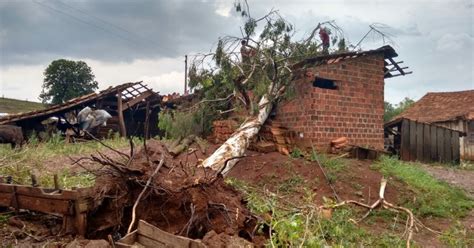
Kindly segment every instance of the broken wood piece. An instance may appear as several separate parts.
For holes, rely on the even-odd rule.
[[[60,189],[58,181],[58,175],[56,174],[55,173],[53,177],[54,185],[54,189],[58,190]]]
[[[128,234],[124,237],[115,243],[116,248],[128,248],[135,247],[137,243],[143,247],[163,247],[176,248],[180,247],[199,248],[203,248],[208,247],[200,241],[172,234],[164,231],[159,228],[148,223],[142,220],[139,220],[137,230]]]
[[[35,175],[33,174],[30,175],[31,179],[31,183],[32,187],[36,187],[39,186],[37,182],[37,179]]]
[[[206,154],[207,146],[207,142],[203,139],[198,136],[196,136],[194,140],[199,147],[200,150],[203,155]]]

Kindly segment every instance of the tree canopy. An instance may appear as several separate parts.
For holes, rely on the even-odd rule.
[[[384,102],[384,122],[390,121],[391,119],[405,111],[407,109],[415,103],[415,101],[407,97],[405,97],[402,101],[397,104],[392,104],[388,102]]]
[[[44,82],[42,86],[42,91],[39,98],[43,103],[60,104],[65,102],[70,99],[94,92],[98,88],[98,84],[94,79],[96,78],[91,69],[84,61],[75,61],[63,59],[53,61],[44,72]]]
[[[203,98],[209,100],[203,105],[217,107],[222,112],[238,111],[245,115],[255,116],[262,107],[259,103],[263,96],[267,97],[271,104],[286,96],[290,95],[292,91],[290,83],[296,74],[305,70],[304,66],[296,68],[295,64],[306,58],[320,55],[322,51],[321,43],[316,34],[322,27],[331,35],[331,39],[334,46],[333,52],[341,52],[347,50],[346,42],[342,30],[333,21],[316,24],[311,31],[309,35],[300,40],[296,40],[294,26],[288,22],[276,11],[271,11],[262,17],[256,18],[250,15],[250,11],[246,1],[237,1],[235,5],[236,12],[240,14],[244,22],[241,28],[242,37],[228,36],[220,37],[214,52],[196,57],[191,65],[189,73],[191,89],[197,89],[203,94]]]

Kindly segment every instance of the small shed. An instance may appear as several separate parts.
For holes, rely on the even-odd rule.
[[[294,144],[302,148],[312,149],[313,145],[318,149],[324,150],[328,149],[331,141],[340,137],[347,137],[352,145],[375,148],[379,150],[383,149],[383,140],[384,87],[386,79],[411,74],[404,62],[396,59],[398,55],[392,47],[384,46],[374,50],[345,52],[313,57],[301,61],[295,65],[293,69],[298,69],[291,86],[294,96],[279,102],[276,107],[274,117],[271,122],[273,127],[285,129],[292,134]]]
[[[460,153],[461,159],[468,160],[474,160],[474,90],[467,90],[465,91],[428,93],[424,96],[411,107],[393,119],[395,120],[403,118],[418,122],[428,123],[428,124],[453,130],[456,130],[466,135],[460,135]]]
[[[391,137],[391,147],[393,152],[399,155],[401,160],[408,161],[419,161],[428,163],[433,162],[438,162],[456,164],[460,164],[460,137],[464,135],[464,133],[459,131],[436,125],[416,121],[405,118],[398,118],[385,124],[385,131],[386,135]]]
[[[162,97],[141,82],[134,82],[118,85],[99,92],[86,95],[72,99],[62,104],[54,105],[44,109],[28,112],[8,115],[0,117],[0,125],[8,124],[20,126],[26,136],[34,132],[38,133],[46,130],[42,122],[52,117],[66,121],[66,128],[77,129],[71,122],[82,108],[89,107],[100,109],[104,109],[112,115],[111,119],[107,121],[107,127],[98,127],[93,133],[99,137],[106,137],[111,131],[120,133],[123,136],[153,136],[159,133],[158,126],[151,123],[157,123]],[[147,110],[149,110],[149,125],[148,133],[145,133],[144,126]],[[78,134],[78,130],[74,131]]]

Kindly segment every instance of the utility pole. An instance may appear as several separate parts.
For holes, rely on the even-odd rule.
[[[185,76],[184,85],[185,83],[184,88],[184,95],[187,95],[188,94],[187,83],[187,55],[185,55]]]

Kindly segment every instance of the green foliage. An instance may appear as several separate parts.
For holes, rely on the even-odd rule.
[[[71,173],[67,167],[72,163],[66,156],[89,153],[93,153],[99,150],[108,149],[103,147],[100,143],[94,141],[72,144],[73,143],[65,144],[64,140],[59,135],[55,135],[47,142],[39,143],[35,136],[30,139],[28,144],[20,150],[11,149],[8,145],[0,145],[0,176],[12,176],[14,181],[20,184],[31,184],[30,174],[35,174],[41,186],[48,187],[54,186],[53,179],[53,172],[47,169],[51,159],[66,161],[64,165],[65,169],[57,171],[59,182],[62,188],[68,189],[75,187],[86,187],[94,185],[94,176],[89,173]],[[126,147],[129,144],[127,139],[116,136],[114,138],[102,141],[114,148]],[[134,142],[139,143],[138,139]]]
[[[303,182],[304,184],[304,179],[298,175],[294,175],[282,183],[281,183],[278,188],[278,191],[284,193],[290,193],[295,192],[295,190],[298,186],[302,186]]]
[[[376,236],[374,236],[354,224],[348,220],[355,218],[354,212],[347,208],[341,208],[334,211],[331,219],[323,219],[314,205],[314,194],[309,188],[302,202],[296,203],[291,203],[287,201],[282,197],[273,193],[263,193],[257,188],[250,186],[243,182],[236,179],[228,178],[226,182],[242,192],[249,208],[254,213],[261,216],[264,221],[263,225],[271,226],[272,234],[271,238],[268,242],[267,246],[281,247],[323,247],[327,246],[336,247],[403,247],[405,241],[394,235],[384,233]]]
[[[441,235],[441,239],[444,243],[450,247],[456,247],[463,248],[474,247],[474,232],[465,227],[458,221],[455,224],[447,230]]]
[[[6,213],[0,213],[0,225],[6,224],[7,223],[9,218],[15,214],[12,212],[8,212]]]
[[[291,157],[294,158],[299,158],[303,157],[303,153],[298,147],[294,147],[292,150],[292,152],[290,154]]]
[[[95,77],[90,67],[84,61],[75,61],[60,59],[52,62],[46,69],[44,73],[45,78],[42,87],[42,91],[39,97],[43,103],[60,104],[70,99],[94,92],[98,87],[98,83],[94,79]]]
[[[423,170],[418,164],[405,162],[401,161],[397,159],[384,156],[372,167],[379,170],[386,176],[396,177],[408,185],[409,189],[414,192],[416,198],[411,197],[400,204],[408,207],[413,210],[416,215],[426,217],[426,216],[449,217],[462,217],[467,215],[470,210],[474,208],[474,200],[470,199],[462,190],[451,186],[444,182],[437,180]]]
[[[201,120],[200,112],[191,112],[169,111],[164,112],[159,112],[159,118],[158,127],[165,132],[165,138],[170,139],[179,139],[184,138],[192,134],[197,135],[201,134],[203,130],[199,124]]]
[[[205,99],[211,100],[221,98],[233,93],[237,97],[242,97],[245,101],[232,101],[232,105],[215,101],[209,102],[206,106],[220,105],[212,108],[225,110],[234,109],[246,109],[250,115],[255,115],[258,111],[258,103],[264,94],[273,102],[278,101],[286,90],[292,87],[290,83],[293,79],[293,65],[305,58],[318,55],[319,43],[312,39],[303,42],[293,40],[294,30],[293,25],[280,16],[277,11],[272,11],[261,18],[255,18],[250,15],[248,3],[244,1],[237,1],[234,5],[235,11],[241,15],[243,23],[241,38],[227,36],[219,38],[215,52],[212,56],[205,56],[201,59],[196,59],[192,64],[189,73],[191,89],[198,89]],[[345,45],[345,40],[338,43],[342,49]],[[335,41],[340,41],[338,37],[334,36]],[[240,47],[240,53],[236,50]],[[212,58],[211,62],[206,60]]]
[[[340,158],[331,158],[325,154],[321,153],[321,154],[316,153],[316,149],[312,149],[312,152],[310,158],[311,161],[316,161],[320,163],[321,165],[329,170],[329,172],[334,172],[334,173],[342,171],[346,166],[346,161]]]
[[[392,104],[388,102],[384,102],[384,120],[385,122],[389,121],[396,116],[397,116],[413,105],[415,101],[407,97],[406,97],[398,104],[392,105]]]

